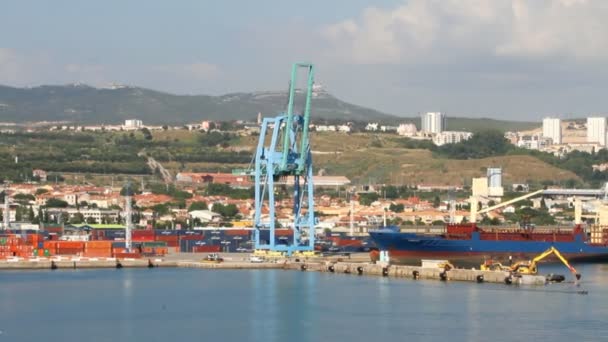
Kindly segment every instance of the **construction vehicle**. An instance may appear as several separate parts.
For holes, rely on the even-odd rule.
[[[499,262],[497,262],[493,260],[487,260],[482,264],[480,266],[480,270],[485,271],[511,271],[511,269],[509,266],[503,265]]]
[[[204,262],[219,263],[223,262],[223,258],[217,253],[210,253],[212,254],[208,254],[203,261]]]
[[[553,254],[567,267],[577,280],[580,280],[581,276],[576,270],[575,268],[571,266],[565,258],[555,247],[551,246],[551,247],[530,261],[521,261],[514,264],[511,268],[512,271],[521,274],[538,274],[537,264],[538,262],[552,254]]]
[[[511,272],[515,274],[521,274],[534,275],[538,274],[537,263],[552,254],[554,254],[571,272],[577,281],[581,279],[581,275],[577,272],[575,268],[570,265],[566,259],[555,247],[551,246],[551,247],[531,260],[527,261],[519,261],[511,266],[505,266],[497,262],[490,260],[483,263],[480,267],[481,270],[490,270]]]

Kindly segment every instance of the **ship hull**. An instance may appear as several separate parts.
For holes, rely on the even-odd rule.
[[[507,263],[511,260],[531,259],[552,246],[556,248],[567,258],[573,262],[608,262],[608,247],[591,245],[583,241],[582,235],[575,235],[572,241],[561,242],[551,241],[540,241],[480,240],[479,233],[473,232],[469,239],[449,239],[439,236],[395,232],[397,231],[380,231],[370,232],[371,237],[381,250],[388,251],[391,263],[400,264],[419,264],[421,259],[447,259],[462,266],[478,265],[486,260],[494,260]]]

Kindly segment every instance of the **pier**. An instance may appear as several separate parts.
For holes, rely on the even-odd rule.
[[[28,260],[6,260],[0,261],[0,270],[45,270],[108,268],[138,268],[175,267],[226,270],[259,270],[278,269],[303,272],[319,272],[341,274],[348,274],[354,276],[374,276],[417,280],[422,279],[442,281],[458,281],[480,283],[525,284],[542,285],[546,283],[545,277],[541,275],[527,275],[518,277],[503,271],[483,271],[475,269],[457,269],[444,270],[440,268],[400,265],[374,264],[366,262],[337,261],[328,259],[318,258],[307,260],[278,259],[272,262],[252,263],[241,258],[229,259],[223,262],[209,262],[198,260],[131,259],[88,259],[80,258],[76,259],[54,260],[41,258]]]

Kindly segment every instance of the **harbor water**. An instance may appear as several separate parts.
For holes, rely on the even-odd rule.
[[[361,341],[508,341],[539,340],[556,342],[587,341],[604,341],[608,339],[608,265],[576,265],[583,278],[580,288],[570,284],[554,284],[532,287],[404,279],[324,273],[275,270],[210,270],[177,268],[68,270],[46,271],[0,271],[0,341],[56,341],[71,342],[94,341]],[[572,278],[562,267],[542,265],[542,273],[557,272]],[[577,294],[581,290],[588,290],[588,295]]]

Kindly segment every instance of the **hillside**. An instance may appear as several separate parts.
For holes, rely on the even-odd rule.
[[[174,95],[137,87],[123,87],[115,89],[99,89],[83,85],[72,85],[68,86],[44,86],[32,88],[15,88],[0,86],[0,110],[2,121],[15,122],[56,121],[67,121],[79,123],[120,123],[129,118],[140,118],[147,124],[180,124],[205,120],[254,120],[259,112],[267,116],[274,115],[284,110],[286,103],[286,93],[276,92],[237,93],[218,96],[194,95]],[[314,117],[327,119],[393,121],[396,117],[371,109],[344,102],[327,93],[315,93],[313,113]]]
[[[265,116],[273,116],[285,109],[286,103],[286,92],[266,92],[236,93],[219,96],[195,95],[175,95],[137,87],[119,87],[115,89],[96,88],[84,85],[68,85],[66,86],[43,86],[31,88],[17,88],[0,86],[0,122],[12,122],[65,121],[84,124],[113,124],[122,123],[125,119],[136,118],[143,120],[145,124],[181,124],[209,120],[253,120],[260,111]],[[344,102],[326,92],[315,93],[313,101],[313,121],[321,119],[339,121],[375,121],[388,124],[396,124],[406,122],[414,122],[420,128],[420,119],[416,117],[399,117],[368,108]],[[540,123],[506,121],[498,120],[449,117],[447,123],[448,130],[463,130],[478,131],[482,129],[497,129],[502,131],[528,129],[539,127]],[[297,99],[296,104],[302,103],[302,99]]]
[[[32,169],[40,168],[56,174],[74,173],[78,175],[86,174],[86,180],[92,180],[93,175],[140,175],[151,181],[160,181],[156,174],[148,168],[145,158],[140,155],[142,151],[154,158],[174,174],[181,171],[194,171],[229,172],[233,169],[247,167],[252,159],[258,137],[228,135],[224,149],[212,137],[220,133],[211,134],[185,130],[152,131],[153,139],[147,140],[142,132],[55,132],[0,134],[0,163],[5,166],[0,172],[0,180],[5,178],[14,181],[23,181],[30,177]],[[428,150],[402,148],[403,139],[395,135],[362,133],[346,134],[327,132],[312,132],[311,137],[315,173],[347,176],[356,184],[378,183],[397,184],[470,184],[471,178],[483,176],[487,167],[503,167],[504,184],[519,183],[539,184],[546,181],[557,183],[573,180],[577,182],[583,181],[577,174],[549,164],[534,156],[526,155],[510,155],[476,159],[459,160],[442,157]],[[19,156],[19,164],[14,163],[14,156]]]

